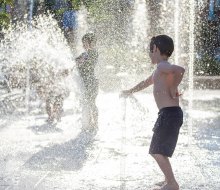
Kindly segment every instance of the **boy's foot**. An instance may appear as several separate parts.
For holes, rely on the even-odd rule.
[[[162,182],[155,183],[155,185],[161,187],[165,185],[166,185],[166,181],[160,181]]]
[[[50,118],[49,118],[45,121],[49,124],[52,124],[54,121],[54,119]]]
[[[57,122],[61,122],[61,117],[57,117]]]
[[[163,186],[160,190],[179,190],[179,185],[176,183],[172,184],[167,184]]]
[[[90,128],[82,128],[82,130],[83,132],[95,135],[97,134],[97,129],[92,127],[88,127]]]

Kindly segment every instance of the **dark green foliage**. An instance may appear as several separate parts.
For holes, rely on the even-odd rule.
[[[5,27],[7,27],[10,22],[10,15],[6,13],[2,12],[4,13],[0,13],[0,29],[1,29]]]
[[[13,6],[13,0],[0,0],[0,6],[3,11],[1,12],[0,13],[0,30],[5,27],[7,27],[10,22],[10,13],[9,15],[6,11],[6,5],[10,5]]]
[[[220,75],[220,61],[215,60],[214,58],[207,54],[205,55],[200,59],[197,59],[194,66],[194,74],[198,76],[213,76]]]
[[[9,5],[13,5],[14,1],[13,3],[13,0],[0,0],[0,5],[4,5],[8,4]]]
[[[220,32],[219,23],[220,25],[220,20],[209,21],[208,18],[208,12],[209,4],[203,8],[203,9],[197,12],[196,25],[196,31],[195,46],[198,52],[201,52],[201,57],[195,61],[194,72],[196,75],[201,76],[211,76],[220,75],[220,60],[216,60],[215,57],[215,53],[218,48],[219,50],[220,42],[220,37],[219,39]]]

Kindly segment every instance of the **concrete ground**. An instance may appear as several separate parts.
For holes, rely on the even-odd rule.
[[[0,119],[0,137],[1,141],[0,152],[0,190],[83,190],[149,190],[155,187],[156,182],[163,180],[163,176],[155,162],[148,154],[148,150],[152,135],[152,130],[157,114],[157,109],[151,94],[136,94],[134,98],[130,98],[125,101],[119,98],[117,93],[108,93],[100,92],[97,102],[99,109],[99,129],[97,134],[86,133],[81,131],[80,112],[72,109],[74,101],[71,97],[65,102],[64,115],[61,122],[54,127],[50,127],[45,124],[46,115],[33,113],[28,116],[8,116]],[[220,90],[200,90],[194,92],[192,109],[188,108],[189,95],[187,92],[183,94],[182,103],[185,118],[176,151],[171,161],[177,179],[180,185],[181,190],[220,190],[220,122]]]

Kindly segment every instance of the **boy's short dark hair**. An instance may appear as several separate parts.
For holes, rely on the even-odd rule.
[[[161,54],[161,55],[165,55],[169,57],[171,56],[174,50],[174,44],[172,38],[166,35],[159,35],[155,37],[153,37],[151,38],[150,47],[150,51],[153,52],[153,49],[154,45],[160,50]]]
[[[94,33],[87,33],[83,36],[82,40],[83,42],[87,41],[89,44],[93,44],[91,43],[95,44],[96,42],[96,37]]]

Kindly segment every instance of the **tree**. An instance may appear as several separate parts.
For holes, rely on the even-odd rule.
[[[0,13],[0,29],[4,28],[2,27],[7,27],[10,22],[11,15],[9,14],[11,13],[7,13],[7,5],[13,6],[13,0],[0,0],[0,6],[2,10]]]
[[[10,22],[11,17],[10,13],[7,12],[7,5],[12,7],[13,5],[13,0],[0,0],[0,6],[2,11],[0,13],[0,31],[3,28],[8,26]]]

